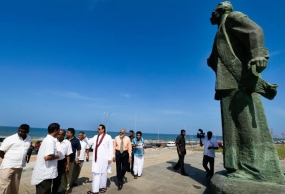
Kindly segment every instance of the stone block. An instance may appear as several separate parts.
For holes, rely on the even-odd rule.
[[[233,178],[230,178],[222,174],[216,174],[212,177],[211,182],[211,194],[239,194],[243,193],[250,194],[260,194],[258,193],[267,194],[277,194],[284,193],[285,191],[285,185],[275,184],[277,183],[261,182],[249,180],[245,180]]]

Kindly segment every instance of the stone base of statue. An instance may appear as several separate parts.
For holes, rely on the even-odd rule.
[[[276,183],[261,182],[250,180],[245,180],[233,178],[230,178],[226,176],[224,171],[216,174],[212,177],[211,182],[211,194],[239,194],[243,193],[250,194],[257,194],[261,193],[266,194],[277,194],[284,193],[285,191],[285,185],[276,184]]]

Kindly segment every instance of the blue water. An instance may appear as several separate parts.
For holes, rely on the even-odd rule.
[[[145,133],[142,131],[144,139],[147,140],[155,140],[159,139],[160,140],[171,141],[175,140],[178,134],[161,134]],[[47,135],[47,129],[43,128],[31,128],[30,131],[29,135],[34,139],[38,139],[43,138]],[[0,136],[4,136],[4,137],[12,135],[16,133],[18,129],[18,127],[12,127],[4,126],[0,126]],[[91,131],[85,130],[84,132],[88,138],[92,137],[97,134],[97,131]],[[196,138],[196,134],[190,134],[192,135],[187,134],[186,137],[187,140],[199,140]],[[115,136],[119,135],[119,132],[115,132],[109,131],[107,133],[113,138],[115,138]],[[215,136],[215,137],[218,141],[222,140],[222,136]],[[81,130],[76,130],[76,137],[78,133]],[[179,129],[178,132],[180,132]]]
[[[167,141],[171,141],[175,140],[178,134],[161,134],[145,133],[142,131],[144,139],[147,140],[158,140],[156,139]],[[43,138],[47,135],[47,129],[43,128],[31,128],[30,131],[29,135],[34,139],[38,139]],[[4,137],[12,135],[16,133],[18,129],[18,127],[12,127],[4,126],[0,126],[0,136],[4,136]],[[85,130],[84,132],[88,138],[92,137],[97,134],[97,133],[98,132]],[[186,136],[186,140],[194,140],[198,141],[199,139],[196,138],[196,134],[190,134],[192,135],[187,134]],[[107,133],[113,138],[115,138],[115,136],[119,135],[119,132],[108,131]],[[213,136],[215,137],[217,141],[222,141],[222,136]],[[279,138],[273,138],[274,142],[278,141],[281,139]],[[80,130],[76,130],[76,137],[79,131],[80,133]]]

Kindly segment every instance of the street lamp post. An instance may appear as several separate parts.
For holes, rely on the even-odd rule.
[[[134,125],[135,133],[136,131],[136,111],[135,114]]]
[[[191,131],[189,127],[184,124],[184,129],[189,133],[189,139],[190,137],[189,142],[190,144],[191,139]],[[187,130],[188,130],[189,131],[187,131]]]
[[[105,111],[102,116],[102,124],[105,124],[103,122],[104,116],[106,113]]]
[[[159,141],[159,124],[158,126],[158,143]]]
[[[107,134],[108,125],[109,117],[111,113],[112,113],[114,112],[105,113],[107,114],[107,121],[106,128],[106,132]]]

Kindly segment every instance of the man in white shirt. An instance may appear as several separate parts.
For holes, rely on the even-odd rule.
[[[69,172],[70,158],[70,154],[73,153],[72,150],[71,144],[69,140],[65,139],[66,132],[64,129],[60,129],[57,136],[56,147],[59,154],[59,158],[57,162],[57,166],[58,176],[54,179],[53,184],[52,190],[52,194],[56,194],[64,188],[60,188],[61,183],[65,176],[62,176]]]
[[[52,184],[53,180],[54,179],[58,176],[57,167],[57,161],[60,157],[58,151],[57,153],[56,144],[56,139],[60,126],[58,123],[53,123],[48,126],[48,134],[43,140],[40,147],[37,157],[36,163],[33,172],[31,180],[31,184],[36,186],[36,193],[39,194],[50,194],[52,190],[51,189]]]
[[[207,133],[207,138],[204,138],[203,143],[200,137],[200,146],[203,146],[204,144],[204,153],[203,162],[203,166],[207,173],[206,176],[206,178],[211,178],[214,174],[214,166],[215,150],[219,148],[218,144],[216,140],[217,139],[212,138],[212,133],[213,132],[209,131]],[[208,163],[210,163],[210,170],[208,167]]]
[[[88,194],[97,193],[99,193],[99,189],[101,189],[100,193],[101,192],[106,192],[107,175],[108,165],[111,164],[112,160],[113,143],[110,135],[106,134],[104,125],[100,124],[98,128],[98,135],[95,135],[92,139],[88,140],[88,145],[93,145],[93,151],[92,170],[93,176],[92,187],[92,191],[89,191]]]
[[[81,147],[80,156],[78,156],[76,154],[77,159],[79,157],[79,161],[78,164],[74,164],[73,176],[72,181],[72,185],[74,186],[78,186],[77,180],[78,180],[82,166],[83,166],[86,157],[86,162],[90,161],[89,160],[89,147],[86,141],[84,141],[85,134],[82,130],[78,135],[78,139],[80,140]]]
[[[0,193],[11,194],[18,194],[19,187],[20,183],[21,174],[23,169],[26,165],[26,159],[27,151],[30,147],[31,143],[31,137],[28,135],[30,127],[26,124],[22,124],[18,129],[18,132],[15,134],[6,138],[1,145],[0,150],[0,157],[3,158],[2,164],[0,166]]]

